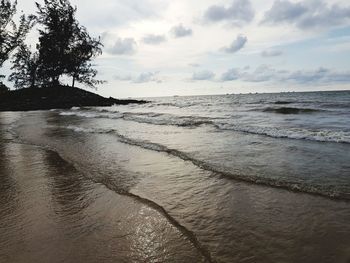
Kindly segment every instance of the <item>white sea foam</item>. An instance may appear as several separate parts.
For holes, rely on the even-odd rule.
[[[234,131],[267,136],[275,138],[283,138],[303,140],[308,140],[324,142],[350,143],[350,132],[324,129],[313,130],[304,128],[289,128],[285,127],[281,128],[275,127],[266,127],[256,126],[238,123],[231,123],[223,122],[223,118],[219,119],[196,116],[181,116],[165,113],[143,112],[123,112],[111,111],[101,109],[97,111],[73,111],[61,112],[60,115],[67,116],[77,116],[87,118],[98,118],[121,119],[141,123],[145,123],[155,125],[166,125],[184,127],[197,127],[203,125],[212,125],[220,130],[230,130]]]
[[[283,128],[265,127],[251,126],[247,126],[236,124],[231,124],[219,123],[214,125],[219,129],[224,130],[230,130],[248,133],[260,135],[264,135],[275,138],[284,138],[304,140],[309,140],[325,142],[350,143],[350,132],[339,131],[323,130],[314,131],[306,129],[296,128],[288,128],[290,129]]]
[[[220,175],[234,179],[258,184],[287,189],[292,191],[305,192],[336,198],[345,199],[350,199],[349,195],[345,193],[339,192],[334,188],[330,187],[319,187],[315,185],[306,184],[301,181],[290,181],[281,178],[277,179],[245,174],[236,173],[232,173],[231,170],[222,166],[218,166],[197,158],[191,154],[157,143],[145,140],[131,138],[119,133],[117,130],[113,129],[85,128],[74,126],[68,126],[67,129],[74,130],[75,132],[92,133],[97,133],[99,134],[104,133],[112,134],[118,137],[120,142],[131,145],[140,147],[144,149],[160,152],[162,152],[192,163],[202,169],[216,173]]]
[[[110,133],[116,131],[112,129],[93,128],[88,128],[76,126],[70,125],[66,127],[67,129],[72,130],[76,132],[87,133],[99,133],[104,134]]]

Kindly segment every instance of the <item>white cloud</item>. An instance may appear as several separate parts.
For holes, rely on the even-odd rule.
[[[321,67],[317,69],[313,70],[298,70],[294,71],[288,70],[278,70],[270,66],[266,65],[261,65],[253,71],[248,71],[248,69],[232,68],[223,73],[221,77],[221,82],[239,80],[247,82],[274,82],[291,83],[303,85],[307,85],[311,83],[314,85],[332,84],[341,83],[346,83],[350,82],[350,71],[337,71],[326,68]]]
[[[301,90],[312,89],[320,83],[337,83],[327,86],[335,89],[338,84],[347,89],[346,83],[350,83],[347,73],[340,70],[350,68],[348,39],[350,22],[349,13],[350,2],[346,0],[264,0],[203,0],[199,2],[192,0],[122,0],[118,1],[104,0],[70,0],[72,4],[77,6],[77,17],[80,23],[86,27],[92,36],[102,35],[104,54],[97,58],[99,73],[104,74],[103,79],[109,80],[109,84],[101,85],[100,89],[116,96],[139,96],[143,94],[154,96],[162,94],[220,93],[225,91],[218,89],[218,81],[226,81],[221,83],[228,92],[232,88],[254,93],[254,88],[260,86],[259,92],[284,90],[287,84],[298,86]],[[195,78],[205,78],[204,69],[211,69],[217,75],[207,81],[204,90],[202,81],[189,81],[195,72]],[[35,3],[30,1],[19,1],[18,8],[26,13],[35,13]],[[34,46],[38,38],[37,34],[29,34],[28,43]],[[115,85],[120,81],[124,81],[123,85],[124,89],[115,89]],[[255,67],[264,61],[268,61],[272,66]],[[11,64],[7,63],[6,68],[2,68],[3,72],[10,73]],[[328,72],[322,73],[320,66],[328,67]],[[112,78],[117,72],[123,76]],[[315,70],[294,70],[306,68]],[[153,85],[161,80],[163,84]],[[249,64],[253,68],[243,68]],[[236,38],[241,32],[245,35]],[[161,69],[162,76],[157,73]],[[281,66],[284,70],[278,70]]]
[[[119,1],[101,0],[97,1],[93,0],[71,0],[72,4],[77,6],[78,10],[78,15],[80,19],[84,24],[89,25],[95,28],[100,28],[121,27],[139,21],[150,19],[154,19],[161,16],[161,10],[165,9],[169,3],[165,1],[157,0],[117,0]],[[28,1],[19,1],[23,3]]]
[[[143,72],[138,75],[133,76],[131,75],[115,75],[114,78],[115,80],[122,81],[127,81],[133,83],[140,83],[155,82],[159,83],[162,82],[160,78],[158,76],[158,72]]]
[[[269,49],[270,50],[265,50],[261,52],[261,56],[264,57],[273,57],[280,56],[284,53],[283,52],[279,50]]]
[[[157,45],[161,43],[166,41],[166,37],[163,35],[147,34],[149,35],[144,36],[142,40],[145,43],[151,45]]]
[[[200,64],[196,63],[189,63],[188,65],[191,67],[198,68],[196,67],[200,67]]]

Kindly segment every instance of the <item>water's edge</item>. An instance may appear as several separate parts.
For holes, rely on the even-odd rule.
[[[212,258],[210,251],[205,247],[201,244],[194,232],[188,229],[179,222],[165,210],[165,208],[153,201],[138,195],[129,192],[123,191],[116,191],[116,189],[110,186],[107,182],[103,181],[102,182],[92,179],[92,176],[85,176],[86,179],[90,180],[95,183],[101,184],[108,189],[113,192],[117,194],[126,196],[155,210],[161,214],[167,221],[182,233],[201,254],[205,260],[204,262],[213,263],[217,262]],[[9,130],[15,137],[14,139],[2,140],[0,142],[26,145],[38,148],[48,152],[50,152],[58,156],[60,159],[69,164],[75,169],[84,175],[85,173],[71,160],[68,157],[64,156],[56,149],[47,145],[46,146],[38,145],[32,143],[19,138],[13,130]]]

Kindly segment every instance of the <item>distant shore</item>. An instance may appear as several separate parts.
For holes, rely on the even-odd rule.
[[[74,107],[93,106],[110,106],[114,105],[139,104],[147,103],[147,101],[141,100],[135,100],[131,99],[121,100],[110,97],[106,98],[91,92],[77,88],[73,88],[68,86],[58,86],[54,87],[36,88],[31,88],[9,91],[0,95],[0,111],[29,111],[38,110],[61,109]]]

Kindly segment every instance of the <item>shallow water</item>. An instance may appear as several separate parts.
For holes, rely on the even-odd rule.
[[[350,199],[350,156],[349,152],[350,142],[350,92],[321,92],[313,93],[260,94],[244,95],[210,96],[163,98],[155,98],[152,103],[143,105],[119,106],[104,108],[78,108],[58,112],[65,119],[86,119],[84,123],[71,123],[64,127],[79,133],[112,133],[125,143],[153,150],[160,151],[188,160],[208,170],[233,178],[268,185],[346,199]]]
[[[166,262],[170,261],[183,262],[203,261],[205,259],[182,232],[167,220],[161,212],[131,197],[120,195],[101,184],[93,182],[84,176],[54,152],[41,148],[8,140],[0,144],[0,233],[0,262]]]
[[[25,229],[29,237],[22,243],[26,246],[34,240],[39,247],[43,240],[47,247],[44,253],[46,259],[63,251],[68,260],[97,262],[101,258],[113,261],[195,262],[204,260],[222,262],[348,262],[350,258],[349,152],[350,146],[346,141],[349,130],[346,115],[348,94],[334,95],[330,101],[320,94],[266,95],[229,96],[155,99],[153,103],[141,106],[137,105],[21,113],[1,113],[2,119],[9,131],[2,134],[5,160],[1,162],[3,172],[14,166],[18,170],[3,177],[9,186],[2,200],[16,200],[10,195],[15,193],[29,204],[13,211],[11,216],[23,218],[20,224],[5,215],[6,222],[16,222],[3,228],[7,234],[0,255],[15,255],[6,242],[12,234],[15,244],[22,235],[13,235]],[[259,126],[282,132],[300,130],[322,134],[323,130],[331,130],[332,134],[297,139],[219,127],[218,121],[227,125]],[[286,113],[266,111],[266,107],[294,107],[295,103],[316,112]],[[39,226],[42,220],[48,232],[44,239],[30,223],[34,220]],[[38,255],[36,246],[30,245],[17,259]],[[53,152],[21,145],[13,142],[41,146],[59,153],[63,160]],[[86,244],[75,250],[66,250],[69,243]],[[0,207],[19,207],[12,202],[4,201]],[[133,229],[134,237],[117,239]],[[32,179],[29,184],[19,175],[25,173]],[[23,191],[17,192],[18,187],[37,195],[28,195]],[[31,208],[36,206],[39,212],[31,215]],[[327,113],[329,107],[338,114]],[[18,180],[23,187],[15,186]],[[242,114],[237,120],[232,116]],[[338,106],[333,105],[336,96]],[[56,232],[62,233],[56,239]],[[59,200],[60,205],[52,205]]]

